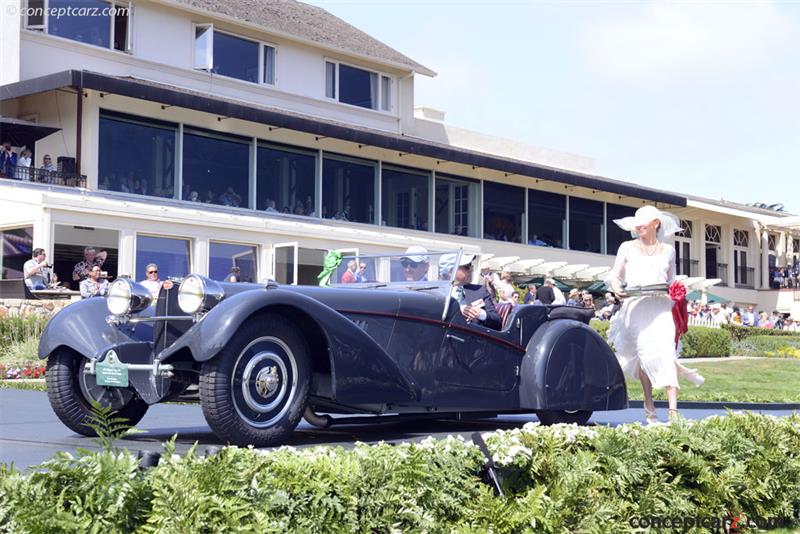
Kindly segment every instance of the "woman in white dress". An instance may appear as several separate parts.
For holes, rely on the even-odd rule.
[[[666,283],[671,284],[675,278],[675,251],[672,246],[664,242],[664,238],[681,230],[676,217],[649,205],[638,209],[633,217],[628,217],[613,221],[620,227],[631,232],[636,239],[624,242],[619,248],[614,266],[607,280],[616,295],[624,299],[620,311],[613,316],[608,333],[609,341],[613,343],[617,357],[626,376],[640,380],[643,386],[645,415],[649,424],[658,422],[652,396],[652,388],[666,388],[669,406],[669,418],[673,419],[677,414],[678,377],[679,373],[698,386],[705,380],[695,371],[686,368],[676,360],[675,329],[672,313],[673,301],[668,294],[626,298],[622,285],[637,286]]]

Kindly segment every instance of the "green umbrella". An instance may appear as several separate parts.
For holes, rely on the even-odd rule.
[[[729,300],[709,292],[706,292],[707,302],[710,303],[727,303]],[[702,294],[700,290],[697,290],[687,293],[686,298],[687,301],[697,300],[701,300]]]

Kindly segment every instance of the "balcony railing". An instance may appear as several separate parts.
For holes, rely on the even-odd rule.
[[[26,182],[39,183],[50,185],[54,185],[72,187],[86,188],[86,176],[77,174],[26,167],[16,167],[12,176],[5,175],[0,172],[0,178],[4,178]]]
[[[699,260],[684,259],[680,259],[676,261],[676,269],[678,275],[685,275],[691,277],[697,277],[699,272]]]
[[[706,270],[706,278],[717,278],[721,279],[720,285],[727,286],[728,284],[727,275],[728,277],[728,265],[729,264],[725,263],[708,264]]]
[[[751,267],[742,267],[744,266],[735,268],[735,287],[740,288],[751,289],[755,289],[755,268]]]

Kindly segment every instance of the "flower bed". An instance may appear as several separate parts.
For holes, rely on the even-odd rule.
[[[0,363],[0,379],[8,380],[31,379],[45,378],[46,366],[36,363],[20,365],[8,365]]]
[[[653,521],[706,521],[705,528],[685,529],[702,533],[745,518],[773,526],[796,524],[800,507],[800,417],[778,418],[754,414],[732,415],[657,427],[626,425],[614,428],[527,424],[522,428],[483,435],[496,462],[504,494],[502,498],[480,480],[484,459],[475,446],[456,438],[395,445],[357,445],[351,449],[321,447],[298,450],[286,447],[271,452],[230,447],[206,458],[193,450],[183,456],[174,455],[174,446],[168,443],[161,463],[151,470],[140,471],[136,456],[127,451],[62,453],[25,474],[0,468],[0,532],[80,532],[84,531],[169,532],[257,531],[262,532],[632,532]]]

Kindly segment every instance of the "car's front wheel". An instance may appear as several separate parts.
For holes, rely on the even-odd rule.
[[[147,412],[148,404],[138,396],[132,388],[105,387],[97,385],[95,376],[84,372],[84,365],[88,360],[79,354],[67,348],[59,348],[49,356],[45,376],[49,401],[56,415],[66,426],[75,432],[87,436],[93,437],[97,435],[95,430],[85,425],[86,420],[91,414],[91,402],[96,401],[105,407],[111,407],[119,417],[125,418],[130,426],[136,425]]]
[[[284,443],[297,425],[305,408],[311,373],[310,355],[306,342],[292,323],[279,315],[270,313],[253,317],[242,326],[215,358],[203,364],[200,379],[200,399],[204,415],[211,429],[224,441],[238,445],[270,446]]]
[[[593,412],[588,410],[578,410],[574,411],[560,410],[543,410],[535,412],[540,422],[545,425],[549,425],[561,423],[570,424],[585,425],[592,416]]]

